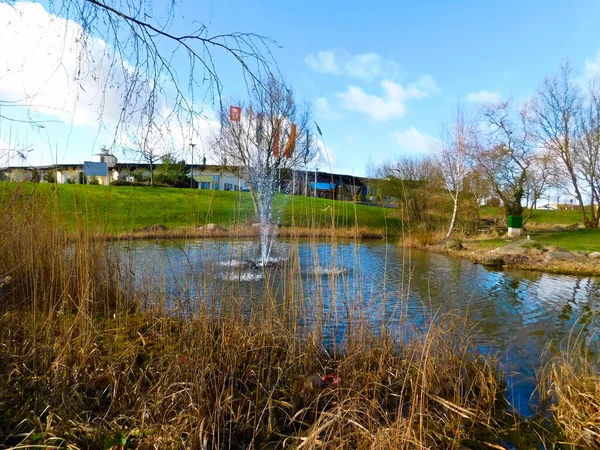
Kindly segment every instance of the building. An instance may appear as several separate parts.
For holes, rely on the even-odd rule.
[[[323,172],[312,173],[307,172],[308,179],[313,179],[309,183],[306,195],[338,200],[342,200],[362,202],[366,201],[367,188],[362,178],[348,175]]]
[[[83,165],[79,164],[58,164],[53,166],[48,166],[47,170],[55,170],[56,174],[56,183],[61,184],[85,184],[85,180],[82,175],[83,169]],[[46,179],[42,176],[42,180]]]
[[[38,179],[43,182],[48,171],[54,171],[56,183],[86,184],[95,179],[102,185],[108,185],[114,181],[132,183],[150,179],[150,169],[147,163],[119,163],[115,156],[104,150],[92,156],[92,161],[87,161],[82,164],[59,164],[47,166],[29,167],[12,166],[0,170],[4,174],[4,178],[13,181],[32,181],[34,171],[38,172]],[[284,193],[358,202],[376,202],[376,196],[372,194],[367,179],[348,175],[306,170],[294,170],[285,168],[280,170],[278,180],[278,191]],[[249,187],[245,180],[236,174],[241,169],[218,165],[195,164],[185,166],[186,175],[193,178],[192,186],[202,190],[248,191]]]
[[[109,185],[111,180],[109,173],[108,164],[105,162],[86,161],[83,165],[83,173],[85,180],[86,184],[92,184],[96,182],[101,185]]]
[[[226,167],[214,165],[195,165],[193,168],[193,179],[197,184],[199,189],[208,190],[242,191],[248,191],[249,189],[245,181]]]
[[[82,164],[56,164],[41,166],[11,166],[0,169],[3,178],[8,180],[17,182],[36,181],[44,182],[47,178],[47,173],[53,173],[55,182],[61,184],[84,184],[89,183],[90,179],[98,180],[99,184],[108,185],[113,179],[112,169],[116,166],[118,162],[116,157],[108,152],[104,146],[101,152],[92,156],[92,161],[86,161]]]
[[[108,169],[112,169],[118,164],[118,159],[113,155],[108,152],[103,146],[101,152],[93,155],[92,158],[92,162],[106,163],[108,168]]]
[[[28,167],[18,166],[9,166],[1,169],[2,174],[2,178],[9,181],[17,182],[21,182],[32,181],[32,168]]]

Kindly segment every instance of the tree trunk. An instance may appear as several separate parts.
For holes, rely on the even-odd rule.
[[[256,198],[256,194],[251,184],[248,184],[250,194],[252,199],[256,217],[259,218],[259,208],[258,199]]]
[[[584,225],[586,229],[593,228],[593,226],[588,217],[585,211],[585,207],[581,193],[579,187],[579,185],[572,160],[571,159],[568,154],[569,148],[569,141],[565,140],[563,144],[563,148],[561,156],[569,174],[579,205],[581,213],[582,220]]]
[[[585,211],[585,207],[582,196],[579,189],[576,175],[572,167],[568,167],[569,171],[575,191],[576,195],[580,208],[582,220],[584,225],[586,229],[594,228],[592,223],[587,216]]]
[[[591,228],[596,229],[598,228],[600,220],[600,215],[597,210],[597,206],[600,201],[598,193],[594,186],[594,183],[589,183],[592,185],[591,196],[590,206],[591,212],[590,210],[591,218]]]
[[[458,206],[459,195],[458,191],[454,197],[453,195],[454,203],[453,212],[452,217],[448,231],[446,235],[446,239],[450,238],[454,228],[457,216]]]

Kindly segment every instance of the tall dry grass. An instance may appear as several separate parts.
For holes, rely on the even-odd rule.
[[[364,311],[360,284],[349,289],[344,275],[329,274],[332,289],[339,297],[332,300],[317,288],[309,299],[303,289],[299,260],[292,235],[290,259],[280,267],[282,283],[267,273],[260,303],[253,303],[237,282],[227,282],[216,301],[202,299],[184,316],[167,309],[165,301],[148,302],[139,286],[125,277],[130,267],[118,248],[125,243],[99,240],[100,229],[68,235],[56,217],[42,215],[36,196],[24,197],[17,188],[0,195],[0,445],[22,448],[198,448],[203,449],[332,448],[413,449],[436,448],[459,449],[467,445],[499,449],[506,430],[515,424],[503,395],[503,383],[493,360],[479,355],[469,331],[471,327],[461,318],[452,316],[433,317],[426,330],[373,325]],[[330,333],[342,324],[348,324],[341,340],[331,339]],[[201,287],[214,282],[209,273],[191,282]],[[324,237],[333,252],[337,251],[335,233]],[[318,246],[322,238],[318,233],[305,237]]]
[[[580,448],[591,449],[600,448],[600,358],[597,350],[597,336],[586,336],[580,331],[571,335],[565,349],[557,352],[539,371],[538,380],[541,401],[546,405],[554,421],[563,435],[563,441],[574,448]],[[598,316],[593,316],[587,320],[596,320]]]

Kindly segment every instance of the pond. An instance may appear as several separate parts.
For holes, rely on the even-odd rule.
[[[280,295],[292,295],[307,303],[303,320],[308,325],[316,307],[331,319],[329,331],[333,340],[339,340],[346,330],[348,319],[365,318],[375,325],[401,326],[408,322],[412,325],[425,327],[435,315],[454,312],[474,323],[474,338],[481,353],[497,355],[506,376],[509,400],[520,413],[530,416],[535,372],[549,343],[561,345],[583,320],[588,320],[584,332],[591,346],[596,346],[600,322],[594,314],[600,310],[600,280],[587,277],[564,276],[517,270],[492,270],[468,261],[416,250],[409,251],[383,241],[341,242],[330,243],[317,241],[278,242],[272,254],[273,267],[258,268],[253,265],[258,253],[258,244],[250,240],[187,240],[183,241],[134,241],[121,249],[127,273],[134,275],[135,283],[149,301],[161,301],[171,310],[193,312],[199,303],[222,302],[224,298],[243,298],[255,307],[260,304],[265,289],[277,286]],[[293,266],[295,270],[280,270],[284,266]],[[270,279],[269,273],[281,274]]]

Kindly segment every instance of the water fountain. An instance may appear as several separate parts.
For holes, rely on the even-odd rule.
[[[255,262],[259,266],[267,266],[271,264],[271,253],[277,234],[277,224],[274,220],[274,215],[273,205],[277,184],[276,171],[267,167],[258,160],[258,164],[252,168],[253,176],[253,180],[256,180],[255,186],[255,194],[257,198],[260,240],[260,258]],[[281,218],[277,217],[277,221]]]

